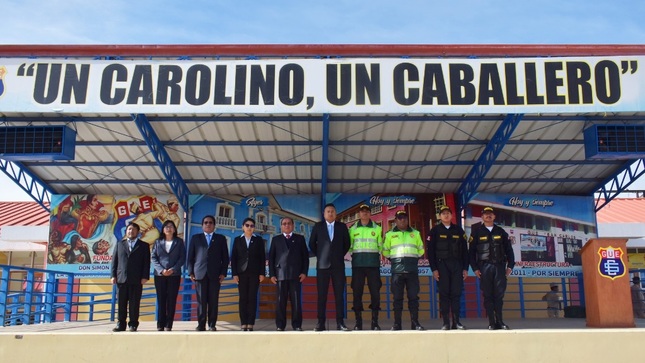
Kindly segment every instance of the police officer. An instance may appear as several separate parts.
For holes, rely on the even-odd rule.
[[[380,289],[382,285],[380,274],[380,254],[382,251],[382,228],[371,220],[371,211],[369,205],[363,204],[359,208],[359,220],[349,229],[350,237],[350,252],[352,256],[352,279],[351,284],[353,292],[353,307],[356,317],[356,323],[353,330],[362,330],[362,317],[363,305],[362,300],[365,282],[366,278],[370,294],[371,302],[369,307],[372,311],[371,330],[381,330],[378,322],[378,318],[380,307]]]
[[[433,272],[433,277],[438,283],[441,313],[443,320],[442,330],[458,329],[464,330],[465,326],[460,323],[460,303],[463,286],[463,282],[466,278],[468,273],[468,250],[465,233],[462,228],[452,223],[452,210],[446,205],[440,207],[440,223],[432,228],[428,236],[428,254],[430,266]],[[450,324],[450,310],[452,310],[452,328]]]
[[[402,321],[403,299],[404,289],[407,289],[408,305],[411,317],[411,326],[412,330],[425,330],[418,321],[419,301],[418,295],[420,288],[418,272],[418,260],[424,253],[424,248],[419,231],[409,226],[408,214],[405,210],[396,211],[395,220],[396,226],[391,230],[386,233],[383,249],[383,256],[389,259],[391,263],[392,279],[392,283],[391,290],[393,297],[394,322],[392,330],[402,330]]]
[[[507,232],[499,226],[494,224],[495,216],[493,208],[489,206],[482,209],[482,224],[474,225],[471,232],[469,252],[470,264],[475,274],[480,280],[480,286],[484,299],[484,304],[489,321],[488,330],[494,330],[500,329],[509,330],[509,326],[503,322],[502,314],[503,300],[507,284],[507,278],[510,274],[515,263],[513,250]]]

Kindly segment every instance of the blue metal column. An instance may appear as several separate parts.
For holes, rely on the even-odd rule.
[[[187,212],[189,207],[189,198],[190,192],[182,177],[175,166],[146,116],[142,114],[132,115],[132,116],[140,132],[167,180],[171,188],[176,196],[184,211]]]
[[[597,212],[603,207],[616,197],[641,176],[645,173],[645,159],[639,159],[635,161],[631,160],[627,162],[612,176],[603,181],[596,189],[601,195],[596,199],[595,210]],[[604,198],[604,202],[600,202],[600,197]],[[609,183],[609,188],[606,187]]]
[[[322,148],[321,173],[321,208],[327,203],[326,200],[327,189],[328,167],[329,160],[328,160],[329,134],[330,114],[323,114],[323,124],[322,122],[323,130]]]
[[[460,212],[474,196],[483,179],[510,138],[523,116],[523,114],[508,114],[505,118],[477,161],[465,179],[464,183],[458,188],[458,200],[459,204],[457,208]]]
[[[0,169],[11,179],[36,201],[44,209],[48,212],[50,212],[51,195],[55,194],[51,188],[39,178],[28,170],[26,167],[19,162],[12,161],[12,162],[2,159],[0,159]]]

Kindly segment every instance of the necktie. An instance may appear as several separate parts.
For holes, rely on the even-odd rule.
[[[333,239],[334,229],[332,224],[328,224],[328,231],[330,239],[331,242]]]
[[[135,241],[129,240],[128,241],[130,249],[130,251],[132,251],[134,247]]]
[[[287,234],[286,238],[287,240],[291,239],[291,234]]]
[[[207,234],[207,245],[210,246],[211,240],[211,234]]]

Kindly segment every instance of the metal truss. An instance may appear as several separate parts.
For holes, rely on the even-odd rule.
[[[637,161],[631,160],[624,164],[622,168],[618,170],[615,174],[604,181],[598,186],[596,193],[598,194],[595,203],[595,211],[597,212],[622,192],[624,192],[627,188],[630,185],[645,173],[645,159],[638,159]]]
[[[505,118],[471,170],[458,190],[458,210],[461,211],[466,204],[472,199],[483,179],[492,166],[502,150],[509,140],[519,122],[522,120],[523,114],[508,114]]]
[[[50,187],[39,178],[33,174],[23,165],[19,162],[11,161],[0,159],[0,167],[3,172],[28,194],[44,209],[48,212],[50,212],[51,195],[55,193]]]
[[[131,115],[135,123],[140,132],[167,180],[171,188],[176,196],[184,211],[187,212],[189,207],[189,198],[190,192],[187,186],[164,147],[146,116],[142,114]]]

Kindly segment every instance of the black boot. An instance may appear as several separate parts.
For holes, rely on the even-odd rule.
[[[422,331],[426,329],[422,326],[421,325],[418,320],[418,312],[416,311],[411,311],[411,329],[414,330]]]
[[[394,311],[394,323],[391,329],[391,330],[395,331],[402,330],[402,322],[401,324],[402,318],[402,311]]]
[[[362,315],[361,311],[355,311],[355,315],[356,319],[355,325],[353,329],[354,330],[363,330],[362,319]]]
[[[380,325],[379,327],[378,321],[379,311],[377,310],[372,310],[371,329],[372,330],[381,330]]]
[[[496,321],[495,326],[496,329],[509,330],[510,330],[510,327],[506,324],[503,321],[502,316],[502,312],[500,311],[496,311],[495,318]]]
[[[443,314],[442,312],[443,324],[440,330],[449,330],[451,329],[450,325],[450,321],[448,315],[449,314]]]
[[[458,315],[453,314],[453,318],[452,329],[462,330],[466,330],[466,327],[460,323]]]

